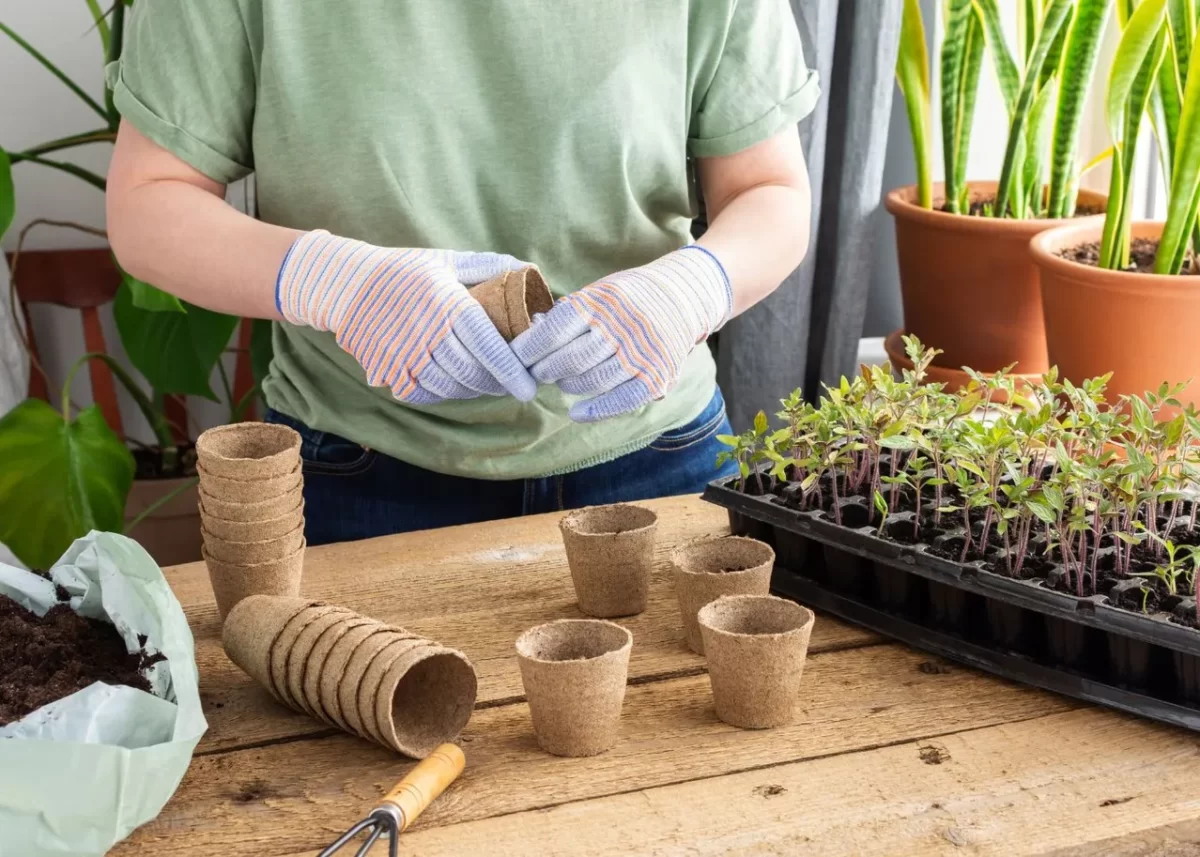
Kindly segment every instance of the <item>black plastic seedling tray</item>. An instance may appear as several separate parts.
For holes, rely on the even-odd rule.
[[[771,586],[777,593],[923,649],[1006,678],[1200,732],[1200,631],[1171,621],[1167,614],[1145,615],[1109,605],[1104,595],[1081,598],[1044,587],[1039,579],[1017,580],[984,569],[981,563],[959,563],[931,554],[925,544],[904,544],[879,537],[874,527],[851,528],[828,521],[821,512],[789,509],[774,495],[755,496],[738,491],[735,478],[710,483],[702,498],[728,509],[732,532],[767,541],[778,555]],[[1194,601],[1186,599],[1182,609],[1194,609]]]

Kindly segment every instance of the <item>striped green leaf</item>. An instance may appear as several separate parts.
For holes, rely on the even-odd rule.
[[[1018,29],[1020,56],[1023,63],[1027,65],[1037,38],[1041,17],[1041,5],[1039,0],[1018,0]]]
[[[1026,121],[1047,59],[1073,4],[1073,0],[1051,0],[1043,19],[1037,42],[1033,48],[1022,85],[1009,127],[1009,132],[1004,162],[1001,172],[996,203],[996,216],[1004,217],[1007,210],[1011,183],[1015,174],[1017,148],[1023,137]]]
[[[1076,155],[1083,107],[1094,75],[1102,30],[1111,6],[1111,0],[1079,0],[1066,40],[1059,79],[1059,96],[1054,118],[1050,168],[1048,212],[1050,217],[1065,217],[1073,214],[1075,201],[1073,187],[1076,170]]]
[[[1040,74],[1038,78],[1038,90],[1047,83],[1058,72],[1064,56],[1067,38],[1074,18],[1075,8],[1075,3],[1073,2],[1051,45],[1046,60],[1042,65]]]
[[[1193,43],[1190,53],[1176,145],[1176,153],[1170,189],[1167,217],[1156,258],[1155,269],[1157,273],[1177,274],[1181,271],[1189,240],[1197,224],[1197,210],[1200,206],[1200,49]]]
[[[1166,0],[1143,0],[1134,10],[1123,30],[1111,67],[1105,98],[1105,117],[1114,146],[1113,167],[1099,262],[1102,267],[1117,269],[1126,267],[1129,257],[1129,226],[1132,208],[1131,179],[1138,129],[1149,102],[1150,94],[1166,49],[1164,24]]]
[[[1170,187],[1174,158],[1174,153],[1182,105],[1182,89],[1175,60],[1175,52],[1173,40],[1167,39],[1164,59],[1160,67],[1151,103],[1151,117],[1164,178],[1165,186]]]
[[[930,149],[930,94],[927,47],[919,0],[904,0],[899,51],[897,59],[896,74],[898,85],[905,103],[913,144],[917,176],[918,198],[921,207],[932,208],[932,157]]]
[[[999,84],[1010,118],[1017,100],[1021,82],[1021,73],[1013,58],[1006,40],[997,0],[974,0],[977,14],[981,17],[985,30],[988,45]]]
[[[1057,87],[1055,80],[1051,80],[1037,95],[1030,110],[1028,126],[1026,133],[1026,150],[1022,173],[1022,183],[1025,189],[1023,194],[1030,210],[1018,216],[1025,217],[1039,217],[1046,213],[1043,201],[1043,188],[1045,184],[1045,153],[1049,152],[1054,113],[1049,106],[1054,103]]]
[[[943,142],[944,176],[947,211],[958,213],[959,188],[955,180],[960,174],[956,161],[960,148],[962,109],[959,96],[961,89],[968,48],[968,36],[974,16],[972,12],[972,0],[948,0],[945,31],[940,60],[941,106]]]
[[[971,135],[985,45],[984,27],[977,10],[973,6],[967,30],[964,54],[957,95],[958,109],[956,119],[956,151],[954,159],[955,170],[954,185],[957,190],[959,211],[969,212],[969,196],[966,178]]]

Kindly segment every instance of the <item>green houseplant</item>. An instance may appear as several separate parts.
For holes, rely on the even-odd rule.
[[[1033,254],[1042,271],[1043,297],[1050,356],[1067,378],[1075,379],[1112,371],[1110,389],[1119,394],[1141,394],[1164,376],[1189,382],[1200,377],[1200,351],[1194,343],[1200,319],[1200,281],[1196,255],[1200,245],[1200,68],[1200,10],[1194,0],[1119,0],[1117,6],[1123,32],[1108,76],[1105,101],[1107,125],[1113,141],[1113,167],[1108,207],[1103,224],[1063,226],[1034,239]],[[1133,221],[1133,169],[1139,133],[1146,121],[1151,122],[1168,197],[1165,223]],[[1179,394],[1184,403],[1200,402],[1194,383]]]
[[[107,354],[85,354],[68,370],[57,407],[38,399],[26,399],[0,421],[0,539],[27,565],[46,569],[74,539],[94,529],[145,535],[136,526],[194,485],[194,463],[190,443],[177,439],[187,428],[170,425],[164,406],[165,396],[197,396],[219,400],[209,381],[215,368],[220,373],[231,420],[238,418],[258,388],[235,403],[221,361],[239,320],[184,303],[170,295],[122,273],[113,308],[120,339],[132,365],[146,378],[140,383]],[[24,165],[69,173],[103,194],[105,178],[59,158],[59,153],[87,145],[112,145],[120,119],[107,86],[101,103],[0,18],[0,34],[53,75],[98,117],[97,127],[15,152],[0,147],[0,239],[11,228],[17,207],[11,171]],[[119,436],[106,423],[97,405],[77,410],[70,401],[75,374],[91,360],[103,360],[129,394],[153,432],[154,443],[147,446]],[[119,0],[108,9],[95,0],[86,0],[106,64],[119,59],[131,0]],[[164,478],[142,492],[154,498],[134,521],[127,521],[126,508],[135,479],[143,473]],[[256,375],[261,376],[270,358],[269,324],[255,323],[252,352]],[[13,260],[12,287],[6,299],[14,302],[24,239],[34,221],[22,231]],[[69,223],[54,223],[101,235],[95,230]]]
[[[1027,256],[1030,237],[1058,222],[1103,211],[1104,196],[1077,188],[1081,171],[1078,144],[1084,100],[1094,74],[1101,36],[1112,0],[1021,0],[1017,3],[1019,40],[1014,51],[1006,39],[998,0],[950,0],[945,5],[945,27],[937,64],[944,182],[932,183],[931,91],[925,32],[918,0],[906,0],[896,72],[913,139],[918,184],[888,193],[885,202],[895,221],[906,330],[941,350],[937,366],[952,368],[968,365],[986,373],[1015,365],[1018,372],[1038,375],[1048,368],[1037,271]],[[997,75],[1008,118],[1007,144],[994,181],[968,181],[966,171],[981,70],[988,54]],[[889,356],[902,363],[904,351],[899,331],[888,339]]]

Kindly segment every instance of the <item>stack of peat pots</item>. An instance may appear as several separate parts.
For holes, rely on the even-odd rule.
[[[220,615],[224,619],[235,604],[253,594],[296,596],[300,590],[305,543],[304,527],[303,481],[299,454],[301,438],[293,429],[280,425],[249,422],[216,427],[201,434],[196,443],[203,542],[203,552]]]
[[[343,607],[303,598],[255,595],[242,599],[229,613],[222,632],[223,647],[230,659],[286,706],[343,730],[416,758],[423,758],[459,734],[472,714],[478,684],[473,666],[464,654],[399,628],[381,623]]]

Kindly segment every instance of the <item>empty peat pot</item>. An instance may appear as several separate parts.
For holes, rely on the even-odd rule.
[[[544,279],[535,267],[528,267],[515,271],[507,271],[492,279],[471,288],[469,292],[483,307],[489,318],[506,341],[510,341],[530,327],[533,316],[548,312],[553,304],[553,297]]]
[[[607,621],[564,619],[537,626],[525,632],[516,642],[519,665],[538,743],[546,752],[561,756],[589,756],[601,753],[612,747],[618,736],[633,635],[623,627]]]
[[[207,473],[219,479],[248,480],[265,480],[290,474],[300,465],[301,437],[296,431],[287,426],[258,422],[243,422],[211,428],[197,438],[196,451],[199,464]]]
[[[657,528],[657,514],[643,507],[626,504],[605,505],[572,511],[560,520],[560,525],[569,566],[580,609],[589,616],[607,618],[633,615],[644,611],[647,602]]]
[[[704,648],[697,617],[699,610],[709,603],[724,595],[768,595],[775,556],[774,550],[766,543],[746,537],[729,536],[701,538],[677,547],[669,557],[687,645],[694,653],[703,654]]]
[[[201,551],[206,564],[220,617],[224,620],[236,604],[248,596],[256,595],[277,596],[297,596],[300,592],[306,543],[301,536],[298,549],[275,560],[258,563],[243,564],[226,562],[211,555],[206,546]]]
[[[815,616],[811,611],[794,602],[768,595],[736,595],[721,597],[701,609],[698,616],[718,718],[729,724],[745,728],[770,728],[791,722],[799,711],[801,678]]]

